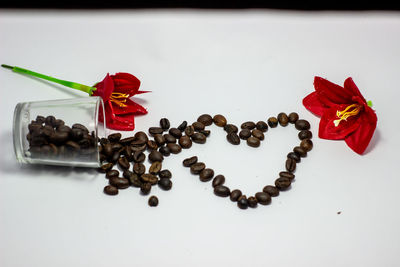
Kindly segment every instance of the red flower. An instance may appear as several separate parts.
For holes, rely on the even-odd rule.
[[[134,76],[128,73],[117,73],[114,75],[107,74],[103,81],[100,82],[95,85],[96,89],[93,93],[93,96],[98,96],[102,97],[105,106],[106,124],[108,128],[118,130],[132,130],[135,128],[134,119],[134,115],[143,114],[147,114],[147,110],[142,106],[129,99],[134,95],[149,92],[147,91],[139,91],[140,81]]]
[[[320,77],[315,77],[314,82],[315,91],[307,96],[303,100],[303,104],[308,110],[321,117],[319,128],[319,137],[324,139],[339,140],[345,140],[348,146],[358,154],[362,154],[367,147],[372,137],[376,127],[377,121],[377,117],[374,110],[372,110],[351,78],[347,78],[344,83],[344,87],[332,83],[327,80]]]

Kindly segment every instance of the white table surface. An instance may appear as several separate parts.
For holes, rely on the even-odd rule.
[[[167,117],[175,127],[183,120],[193,121],[202,113],[224,113],[230,122],[237,124],[247,120],[264,120],[281,112],[296,111],[311,122],[314,139],[314,150],[299,164],[292,188],[273,200],[271,205],[242,211],[228,199],[214,197],[210,183],[202,183],[181,165],[184,158],[196,155],[217,173],[225,174],[230,189],[239,188],[247,195],[251,195],[272,183],[283,168],[286,155],[298,142],[294,127],[271,129],[259,149],[253,149],[243,144],[236,148],[225,141],[224,131],[212,125],[211,136],[205,145],[195,144],[191,149],[167,158],[163,165],[173,172],[173,189],[167,192],[153,186],[152,193],[159,197],[160,202],[157,208],[147,206],[148,197],[140,195],[136,188],[121,190],[118,196],[106,196],[102,191],[107,182],[103,175],[91,170],[69,170],[59,168],[19,166],[15,161],[12,145],[12,118],[15,105],[19,102],[68,98],[85,95],[70,89],[63,89],[15,74],[5,69],[0,69],[0,266],[315,266],[400,266],[400,232],[399,122],[400,76],[400,13],[361,12],[357,13],[318,12],[314,13],[251,10],[211,12],[187,10],[165,11],[88,11],[84,12],[30,11],[19,12],[0,10],[0,63],[20,66],[57,77],[90,85],[103,79],[106,73],[129,72],[136,75],[142,82],[142,89],[153,92],[139,96],[137,101],[149,109],[148,115],[136,118],[137,130],[145,130],[158,124],[160,118]],[[378,127],[365,156],[360,156],[351,151],[343,141],[330,141],[316,138],[319,120],[301,105],[302,98],[313,91],[313,79],[317,74],[341,85],[351,75],[367,100],[372,100],[378,116]]]

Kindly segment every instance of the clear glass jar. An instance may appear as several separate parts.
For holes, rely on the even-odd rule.
[[[17,160],[21,163],[87,167],[100,167],[100,161],[98,139],[106,136],[106,127],[105,123],[99,121],[99,118],[105,118],[103,100],[99,97],[84,97],[70,99],[20,103],[16,105],[14,113],[13,128],[13,135],[14,149]]]

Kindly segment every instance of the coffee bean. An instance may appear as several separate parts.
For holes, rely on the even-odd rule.
[[[147,174],[142,174],[140,177],[141,180],[145,183],[151,183],[149,184],[153,185],[157,184],[158,180],[158,177],[152,174],[146,173]]]
[[[112,133],[114,134],[110,134],[108,137],[108,140],[113,143],[118,142],[121,138],[122,134],[121,136],[121,133]]]
[[[189,167],[196,163],[197,163],[198,159],[198,157],[196,156],[192,156],[194,157],[187,158],[183,160],[183,164],[185,167]]]
[[[232,124],[226,124],[224,127],[224,129],[228,134],[234,132],[232,133],[237,133],[238,131],[238,130],[237,126],[236,126]]]
[[[105,164],[100,167],[99,168],[98,170],[100,171],[98,172],[105,173],[112,169],[113,165],[112,163],[107,163]]]
[[[151,161],[149,162],[153,162],[157,161],[162,162],[164,158],[163,159],[163,155],[159,152],[155,150],[153,150],[153,152],[152,150],[148,156],[149,160]]]
[[[229,134],[228,132],[227,138],[228,142],[234,145],[239,145],[240,143],[240,139],[238,135],[234,132],[230,132]]]
[[[260,140],[257,138],[252,136],[247,139],[247,144],[251,147],[259,147],[260,145]]]
[[[164,134],[164,138],[167,144],[168,143],[176,143],[176,139],[173,135],[169,134]]]
[[[285,127],[286,126],[288,125],[289,121],[289,119],[286,113],[285,113],[282,112],[278,114],[277,118],[280,125]]]
[[[146,144],[148,149],[151,150],[156,150],[158,148],[158,144],[153,140],[148,140]]]
[[[170,179],[172,176],[172,174],[169,170],[165,169],[166,170],[161,170],[158,174],[160,178],[166,178]]]
[[[158,182],[159,187],[163,189],[164,190],[170,190],[172,187],[172,183],[171,179],[165,178],[161,178]]]
[[[167,147],[172,154],[177,154],[181,152],[182,150],[181,146],[178,144],[173,143],[169,143],[168,142]]]
[[[300,140],[307,139],[311,139],[312,137],[312,132],[308,130],[303,130],[299,132],[298,135],[298,136]]]
[[[103,147],[103,153],[107,156],[109,157],[112,156],[113,153],[112,146],[109,142],[107,145],[106,143]]]
[[[32,123],[28,125],[29,132],[31,133],[35,131],[39,131],[42,127],[42,125],[37,123]]]
[[[50,135],[50,142],[54,143],[55,144],[60,145],[64,143],[68,140],[69,136],[69,133],[67,132],[57,131]]]
[[[56,119],[54,123],[54,127],[57,128],[63,125],[65,125],[65,122],[64,121],[60,119]]]
[[[120,157],[118,160],[118,164],[121,169],[125,169],[123,170],[129,169],[130,165],[130,164],[126,157]]]
[[[113,156],[109,157],[109,161],[115,164],[115,162],[116,164],[120,156],[120,152],[119,151],[115,151],[112,155]]]
[[[45,125],[42,129],[42,133],[45,137],[49,137],[54,134],[55,131],[54,130],[52,127],[53,126]],[[82,132],[82,136],[81,138],[83,137],[83,133]],[[81,139],[76,139],[79,140]]]
[[[301,141],[300,146],[302,148],[306,151],[308,152],[312,150],[313,146],[313,142],[309,139],[305,139]]]
[[[111,143],[111,147],[114,152],[116,151],[120,151],[123,147],[120,143]]]
[[[282,177],[280,178],[279,178],[275,180],[275,184],[276,188],[278,188],[280,190],[285,190],[289,188],[291,184],[290,179]]]
[[[158,146],[162,146],[167,143],[166,142],[166,141],[163,135],[159,134],[155,134],[154,136],[154,140],[157,144]]]
[[[138,139],[137,141],[135,137],[128,137],[126,138],[120,139],[119,142],[120,143],[124,146],[130,145],[131,144],[136,141],[135,145],[139,145]],[[140,144],[144,144],[145,143],[144,140],[140,140]]]
[[[79,129],[85,133],[89,133],[89,131],[86,127],[86,126],[83,125],[78,123],[74,123],[76,124],[73,124],[71,128],[74,129]]]
[[[36,122],[40,124],[46,123],[45,122],[45,117],[43,116],[38,115],[36,118]]]
[[[215,187],[221,185],[223,185],[225,182],[225,177],[222,175],[219,175],[215,176],[212,182],[212,186]]]
[[[77,141],[81,140],[83,138],[84,134],[85,133],[81,130],[76,128],[73,128],[71,131],[70,137],[71,135],[72,140]],[[44,129],[43,133],[46,135],[48,132]]]
[[[248,206],[252,208],[258,207],[257,206],[258,202],[256,198],[254,196],[250,196],[249,198],[248,196]]]
[[[214,187],[214,191],[215,195],[222,197],[226,197],[230,196],[230,190],[227,186],[221,185],[219,186]]]
[[[259,131],[266,132],[268,129],[268,124],[266,122],[262,121],[258,121],[256,124],[256,129],[261,130]]]
[[[200,174],[201,171],[206,168],[205,164],[201,162],[199,162],[192,164],[190,167],[191,173],[194,174]]]
[[[54,127],[55,125],[56,118],[53,116],[51,115],[46,117],[44,122],[46,126],[47,125]]]
[[[306,157],[307,155],[307,151],[299,146],[297,146],[293,149],[293,153],[294,152],[301,157]]]
[[[133,152],[130,146],[125,146],[123,151],[122,152],[125,156],[129,162],[133,161]]]
[[[256,126],[256,124],[254,122],[250,121],[246,122],[245,122],[241,124],[241,129],[247,129],[251,130],[255,128]]]
[[[279,191],[276,187],[271,185],[268,185],[263,188],[263,192],[267,193],[268,194],[273,197],[275,197],[279,195]]]
[[[138,152],[134,152],[133,157],[133,161],[136,163],[140,163],[144,162],[146,157],[144,153],[140,151],[136,151]],[[155,152],[153,151],[152,151],[149,156],[151,155],[151,153]]]
[[[238,189],[234,189],[236,190],[231,191],[230,196],[230,200],[234,202],[239,201],[237,200],[241,197],[239,196],[242,196],[242,192]]]
[[[211,131],[209,130],[201,130],[200,133],[207,137],[210,135]]]
[[[148,141],[148,137],[146,133],[142,131],[138,131],[140,132],[136,132],[134,136],[135,138],[135,140],[140,140],[144,143],[146,143]]]
[[[199,122],[206,126],[208,126],[212,124],[213,122],[213,117],[212,119],[211,115],[207,114],[202,114],[204,115],[199,116],[197,120],[197,122]]]
[[[295,128],[298,130],[309,130],[310,128],[310,123],[306,120],[302,119],[298,119],[300,120],[297,120],[295,124]]]
[[[118,188],[114,186],[108,185],[104,187],[104,193],[108,195],[117,195],[118,193]]]
[[[189,137],[185,135],[186,136],[182,136],[179,140],[179,144],[182,148],[187,149],[191,147],[192,146],[192,142],[190,138],[191,137]]]
[[[71,149],[76,151],[80,149],[80,148],[79,144],[73,141],[67,141],[65,144],[67,148]]]
[[[253,136],[260,140],[264,140],[265,137],[263,132],[261,130],[255,129],[253,130],[251,131],[253,132],[251,132]]]
[[[159,152],[164,156],[169,156],[171,152],[170,151],[168,147],[167,146],[163,146],[159,148]]]
[[[182,132],[178,129],[176,128],[172,128],[169,130],[169,134],[178,139],[182,136]],[[184,131],[183,129],[182,131]],[[186,129],[186,126],[185,127]]]
[[[150,127],[148,131],[149,131],[149,135],[150,134],[153,136],[157,134],[162,134],[164,130],[160,127]]]
[[[117,187],[119,189],[125,189],[129,187],[129,183],[128,179],[124,178],[116,177],[111,177],[109,180],[110,185]]]
[[[286,161],[285,166],[287,171],[291,172],[295,172],[294,171],[296,168],[296,161],[294,159],[288,158]]]
[[[205,182],[209,181],[213,178],[214,174],[214,171],[210,168],[206,168],[202,170],[199,175],[200,181]]]
[[[100,139],[100,143],[103,147],[105,144],[110,144],[110,142],[106,137],[105,139],[104,137]],[[57,129],[57,131],[60,131],[60,129]]]
[[[302,160],[301,159],[300,156],[294,152],[290,152],[287,154],[287,158],[290,158],[295,160],[297,164],[298,163]]]
[[[192,136],[195,132],[195,130],[193,126],[191,125],[189,126],[187,126],[185,130],[185,134],[188,136]]]
[[[148,201],[148,205],[152,207],[158,206],[159,201],[157,197],[155,196],[151,196]]]
[[[150,193],[151,189],[151,184],[149,183],[142,183],[140,187],[140,190],[142,194],[146,195]]]
[[[187,125],[187,121],[184,121],[176,128],[182,132],[186,129]],[[180,137],[176,136],[174,137],[178,138]]]
[[[273,128],[277,127],[278,123],[278,119],[275,117],[272,117],[268,118],[267,122],[269,126],[269,127]]]
[[[201,133],[197,132],[195,132],[191,137],[192,141],[196,143],[203,144],[206,142],[206,136]]]
[[[283,178],[287,178],[291,180],[293,180],[295,177],[296,176],[292,173],[285,171],[281,171],[279,174],[279,176]]]
[[[128,179],[130,184],[135,187],[141,187],[143,183],[142,182],[137,174],[130,172],[128,172],[130,173],[123,176]],[[124,171],[124,173],[126,172],[128,171]]]
[[[241,209],[247,209],[248,207],[248,201],[246,195],[242,195],[238,198],[237,203],[238,207]]]
[[[216,126],[223,127],[227,124],[227,120],[226,119],[223,115],[219,114],[218,114],[213,117],[213,121]]]
[[[295,112],[293,112],[288,115],[289,122],[293,124],[299,119],[299,115]]]
[[[129,179],[134,173],[132,171],[128,170],[124,170],[122,176],[127,179],[129,180]]]
[[[158,161],[154,162],[153,162],[150,167],[149,169],[149,173],[151,174],[155,174],[154,175],[159,173],[162,167],[162,166],[161,162],[156,162]]]
[[[168,119],[166,118],[162,118],[160,121],[160,125],[163,130],[168,130],[170,127],[170,123]]]
[[[268,205],[271,201],[271,196],[268,194],[264,192],[259,192],[255,194],[255,198],[257,199],[258,203],[264,205]]]
[[[242,129],[239,133],[239,137],[244,140],[245,140],[251,136],[251,131],[248,129]]]
[[[144,164],[140,163],[135,163],[133,166],[133,172],[140,176],[141,175],[145,173],[146,172],[146,168]]]
[[[106,177],[109,178],[114,177],[118,177],[119,175],[119,171],[117,170],[109,170],[108,172],[107,170]]]

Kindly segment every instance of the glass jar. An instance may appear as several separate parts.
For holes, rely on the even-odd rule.
[[[98,140],[106,135],[106,124],[98,120],[105,118],[104,109],[104,105],[101,97],[84,97],[70,99],[20,103],[16,105],[14,113],[13,128],[13,135],[14,149],[17,160],[21,163],[87,167],[100,167],[100,160]]]

